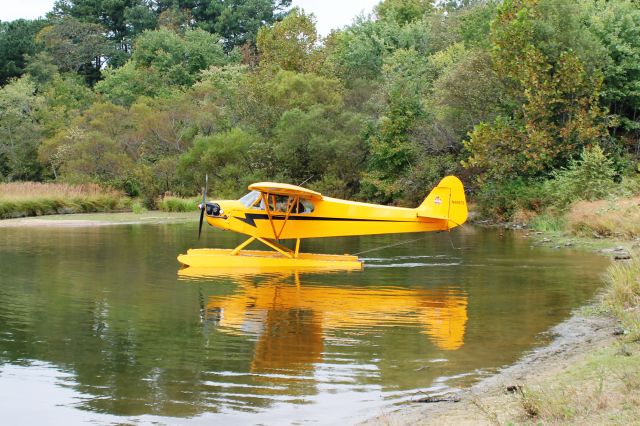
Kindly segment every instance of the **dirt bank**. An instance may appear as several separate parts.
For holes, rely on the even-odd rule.
[[[597,350],[611,346],[615,340],[614,332],[618,326],[618,321],[609,316],[587,316],[577,313],[569,319],[553,328],[554,339],[548,346],[537,349],[526,355],[515,364],[503,369],[496,374],[479,382],[467,390],[444,396],[445,402],[418,402],[385,413],[361,423],[361,425],[492,425],[528,421],[523,407],[521,389],[552,380],[569,366],[582,362],[585,357]]]

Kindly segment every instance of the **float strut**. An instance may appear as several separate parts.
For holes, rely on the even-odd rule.
[[[236,255],[244,248],[256,239],[256,237],[251,237],[239,245],[231,251],[230,255]]]
[[[294,257],[291,250],[275,242],[271,242],[271,241],[258,237],[256,237],[257,240],[263,243],[278,252],[291,259],[292,258]]]

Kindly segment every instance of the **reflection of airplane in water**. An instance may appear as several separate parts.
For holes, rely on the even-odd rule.
[[[231,296],[211,296],[206,304],[205,315],[217,322],[224,332],[236,334],[254,334],[259,336],[252,364],[252,371],[260,371],[284,369],[303,370],[322,360],[324,338],[342,330],[355,331],[360,334],[366,334],[366,329],[394,326],[419,326],[424,334],[440,349],[455,350],[463,346],[467,317],[467,296],[451,290],[427,290],[392,287],[364,288],[345,288],[325,286],[300,285],[299,276],[296,271],[293,275],[295,283],[287,282],[291,274],[285,273],[268,276],[257,284],[251,276],[235,277],[238,283],[238,291]],[[203,273],[192,269],[188,273],[196,276]]]

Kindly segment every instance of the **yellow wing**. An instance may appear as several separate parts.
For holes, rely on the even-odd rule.
[[[255,183],[249,186],[247,189],[275,195],[295,196],[297,195],[309,199],[322,199],[323,197],[321,193],[298,186],[294,185],[270,182],[258,182],[260,183]]]

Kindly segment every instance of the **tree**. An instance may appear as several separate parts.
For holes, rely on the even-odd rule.
[[[308,181],[311,186],[318,187],[335,196],[352,196],[359,191],[359,170],[365,159],[365,149],[359,135],[364,123],[360,115],[347,111],[333,111],[320,104],[310,107],[306,112],[296,108],[286,111],[282,116],[275,129],[273,138],[270,142],[270,151],[274,154],[272,167],[278,175],[291,182],[299,182]]]
[[[503,107],[509,101],[499,75],[494,71],[491,57],[489,53],[480,49],[469,51],[463,50],[460,55],[452,62],[444,67],[433,84],[434,88],[433,95],[434,121],[439,125],[441,130],[435,138],[441,141],[447,141],[450,146],[455,145],[457,149],[460,143],[473,128],[480,123],[493,121],[498,114],[509,114]]]
[[[36,94],[35,86],[28,77],[23,77],[4,86],[0,91],[0,179],[12,181],[17,180],[39,180],[41,173],[41,168],[37,160],[37,150],[42,138],[41,127],[37,120],[37,114],[43,103],[43,99]]]
[[[275,22],[283,18],[286,10],[291,4],[291,0],[56,0],[52,16],[71,16],[87,23],[101,24],[107,29],[110,40],[116,42],[120,51],[126,55],[131,52],[134,38],[146,30],[152,30],[159,26],[183,30],[189,27],[197,27],[211,33],[219,33],[223,38],[225,51],[230,52],[235,47],[247,43],[254,44],[258,29],[263,25]],[[125,62],[119,57],[116,66]]]
[[[19,19],[11,22],[0,22],[0,86],[4,85],[12,78],[21,76],[24,72],[26,65],[26,56],[31,55],[36,55],[42,48],[36,40],[36,35],[47,23],[46,19],[30,20]]]
[[[129,62],[119,69],[110,68],[105,71],[105,79],[96,85],[96,90],[106,96],[109,100],[122,105],[130,105],[140,96],[166,96],[173,88],[190,86],[198,79],[201,71],[213,66],[222,66],[237,59],[225,54],[217,36],[208,33],[200,29],[188,30],[182,35],[164,28],[159,30],[145,32],[136,39],[135,50]]]
[[[62,128],[54,135],[44,140],[38,150],[38,157],[41,162],[51,169],[54,177],[69,181],[77,181],[90,180],[97,183],[107,184],[122,189],[124,183],[131,174],[132,168],[132,159],[136,152],[136,141],[132,141],[126,138],[133,126],[128,112],[125,108],[104,102],[95,102],[81,115],[74,118],[69,125]]]
[[[493,58],[496,72],[504,78],[514,112],[511,117],[499,117],[490,125],[483,123],[475,128],[465,146],[470,154],[465,166],[478,169],[480,179],[503,179],[518,176],[534,176],[548,174],[552,169],[563,166],[586,145],[596,143],[606,134],[603,111],[598,106],[599,92],[602,80],[598,73],[588,73],[577,54],[568,48],[558,54],[555,42],[544,37],[537,31],[539,21],[546,22],[552,21],[541,17],[536,0],[515,0],[504,3],[492,28]]]
[[[421,142],[414,138],[415,132],[427,115],[424,99],[430,90],[433,77],[433,69],[427,58],[412,49],[398,49],[386,60],[383,68],[384,80],[383,90],[386,102],[386,110],[370,130],[368,137],[370,151],[367,172],[363,177],[363,191],[367,197],[383,202],[389,202],[402,196],[406,186],[402,183],[415,164],[421,150]]]
[[[637,5],[629,1],[619,1],[615,2],[597,2],[594,12],[590,17],[589,28],[597,37],[603,45],[606,52],[606,60],[602,61],[602,70],[604,79],[601,97],[602,102],[614,116],[616,125],[613,130],[615,134],[622,138],[628,149],[640,152],[640,124],[638,120],[638,111],[640,107],[640,10]]]
[[[281,20],[285,17],[287,8],[291,5],[291,0],[233,0],[229,1],[220,1],[216,2],[217,7],[209,8],[217,11],[219,15],[201,17],[196,13],[207,9],[199,8],[195,9],[195,17],[198,22],[198,26],[208,31],[222,35],[226,51],[230,52],[234,47],[248,44],[255,45],[257,35],[261,27],[272,24]]]
[[[115,43],[119,50],[128,53],[130,52],[133,39],[145,30],[155,28],[157,19],[153,10],[155,1],[145,0],[56,0],[51,16],[59,18],[74,18],[86,24],[96,24],[106,29],[106,34],[111,41]]]
[[[313,15],[307,15],[298,8],[294,8],[281,22],[277,22],[271,27],[264,26],[258,31],[257,40],[257,48],[261,58],[261,65],[275,65],[285,70],[291,71],[304,72],[314,71],[319,65],[319,59],[318,38]]]
[[[255,145],[260,142],[260,137],[237,128],[228,131],[205,137],[196,138],[192,149],[180,158],[179,167],[179,173],[183,179],[191,185],[193,192],[199,187],[204,175],[208,173],[211,179],[215,182],[214,186],[217,196],[235,196],[245,191],[247,186],[254,181],[264,176],[255,165]]]
[[[104,36],[105,28],[98,24],[86,23],[72,17],[65,17],[42,29],[38,34],[37,39],[42,41],[47,52],[61,71],[65,72],[69,71],[84,74],[91,85],[100,78],[100,71],[105,60],[113,52],[113,44]]]
[[[377,5],[374,10],[379,19],[384,20],[392,20],[402,25],[405,24],[420,20],[426,15],[430,13],[434,10],[433,0],[384,0]]]

